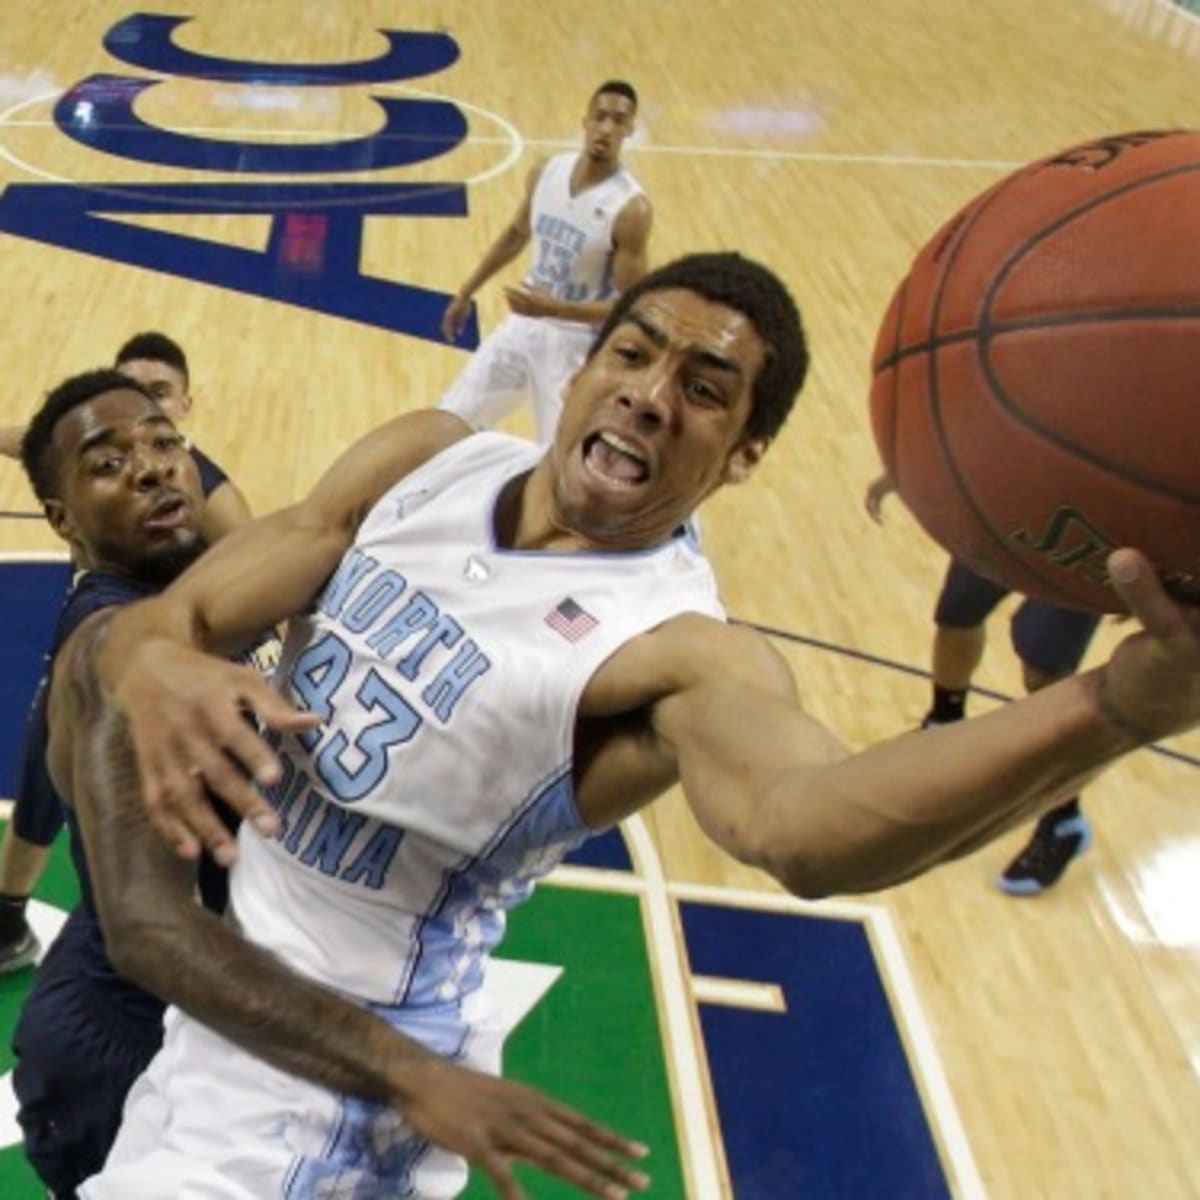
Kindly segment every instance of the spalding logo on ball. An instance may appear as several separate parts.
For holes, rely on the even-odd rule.
[[[1054,603],[1100,611],[1119,611],[1122,606],[1105,573],[1105,555],[1116,546],[1133,545],[1150,556],[1175,596],[1200,602],[1200,132],[1135,132],[1103,138],[1021,168],[972,201],[925,245],[891,302],[876,341],[871,405],[875,438],[896,488],[925,529],[965,565],[1016,590]]]

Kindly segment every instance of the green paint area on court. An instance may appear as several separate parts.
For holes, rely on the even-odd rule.
[[[54,844],[47,869],[35,890],[38,899],[67,911],[76,905],[79,894],[78,882],[70,861],[67,837],[64,831]],[[13,1065],[11,1042],[20,1007],[31,985],[33,973],[30,969],[0,977],[0,1076],[7,1076]],[[44,1200],[45,1192],[18,1145],[0,1148],[0,1196],[5,1200]],[[7,1089],[9,1081],[5,1078],[2,1082]]]
[[[504,957],[563,968],[561,976],[509,1040],[505,1058],[505,1073],[541,1088],[583,1112],[651,1146],[651,1155],[643,1166],[653,1174],[655,1195],[680,1197],[685,1194],[659,1024],[639,902],[636,897],[544,886],[514,915],[504,945]],[[12,1068],[11,1039],[20,1008],[32,980],[31,970],[0,978],[0,1073],[7,1074]],[[54,846],[49,867],[36,891],[37,898],[66,910],[77,902],[78,888],[63,835]],[[18,1145],[0,1149],[0,1196],[5,1200],[44,1200],[44,1192]],[[528,1170],[522,1178],[533,1200],[578,1197],[579,1191]],[[464,1196],[478,1200],[494,1195],[486,1183],[474,1179]]]
[[[660,1028],[639,899],[627,896],[542,885],[529,903],[513,914],[501,957],[563,967],[563,974],[506,1043],[504,1075],[537,1086],[595,1119],[651,1147],[650,1155],[641,1166],[652,1175],[654,1196],[684,1197],[685,1191]],[[521,1171],[522,1182],[534,1200],[579,1197],[580,1191],[531,1171]],[[475,1179],[463,1197],[479,1200],[495,1195],[486,1184]]]

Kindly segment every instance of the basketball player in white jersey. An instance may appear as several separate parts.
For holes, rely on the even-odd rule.
[[[468,313],[472,295],[534,240],[534,257],[523,284],[504,288],[512,311],[480,345],[440,404],[478,429],[489,428],[517,407],[527,393],[532,399],[536,441],[544,445],[550,442],[562,405],[562,392],[568,378],[583,363],[596,329],[609,314],[615,295],[631,286],[645,273],[652,212],[650,201],[620,160],[621,146],[634,129],[638,100],[632,85],[614,79],[601,85],[591,98],[583,120],[584,148],[542,161],[529,173],[524,199],[507,227],[460,289],[444,314],[442,329],[447,341],[457,338]]]
[[[724,622],[709,569],[684,523],[705,495],[750,476],[790,409],[808,363],[797,311],[777,278],[736,255],[697,255],[656,270],[623,295],[570,387],[552,448],[468,428],[444,411],[403,415],[351,448],[305,499],[224,542],[161,595],[118,612],[103,641],[55,675],[66,737],[51,741],[51,769],[73,777],[100,821],[113,793],[139,786],[161,832],[183,853],[231,847],[204,798],[208,786],[244,813],[231,889],[237,926],[262,950],[264,972],[226,981],[209,970],[201,997],[176,949],[174,973],[155,966],[172,942],[149,923],[124,966],[198,1015],[169,1017],[164,1049],[133,1092],[107,1168],[80,1190],[85,1200],[193,1197],[455,1196],[464,1179],[460,1162],[422,1142],[395,1110],[344,1098],[259,1065],[242,1046],[282,1063],[316,1040],[310,1004],[279,984],[280,967],[350,995],[435,1052],[494,1069],[497,1051],[478,1005],[488,953],[503,934],[504,915],[574,844],[641,807],[677,779],[705,831],[729,852],[804,896],[887,887],[979,845],[1133,747],[1200,722],[1200,616],[1169,601],[1144,558],[1131,549],[1109,557],[1115,587],[1146,630],[1125,640],[1104,668],[1070,678],[994,713],[850,754],[802,709],[792,675],[764,637]],[[278,690],[204,650],[232,651],[257,629],[292,616]],[[106,922],[119,927],[139,872],[96,883]],[[87,710],[87,686],[63,687],[61,673],[98,681],[121,721]],[[114,779],[107,766],[127,750],[126,728],[141,775]],[[251,707],[271,732],[264,741],[243,719]]]

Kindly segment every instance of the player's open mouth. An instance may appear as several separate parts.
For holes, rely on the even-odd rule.
[[[188,507],[183,497],[176,495],[167,497],[155,504],[148,515],[144,523],[147,529],[166,529],[177,528],[188,520]]]
[[[601,477],[605,482],[622,487],[631,488],[646,482],[651,474],[648,460],[637,448],[614,433],[606,431],[591,436],[584,442],[583,453],[585,465],[592,474]]]

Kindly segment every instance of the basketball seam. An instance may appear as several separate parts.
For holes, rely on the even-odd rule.
[[[1074,443],[1014,405],[991,364],[990,348],[994,340],[993,327],[1001,334],[1017,327],[1028,328],[1035,320],[1039,326],[1062,325],[1053,316],[1041,319],[1027,317],[1021,322],[1008,322],[992,327],[988,316],[997,292],[1018,264],[1039,244],[1085,214],[1118,197],[1175,177],[1200,170],[1200,163],[1171,167],[1154,175],[1126,182],[1080,204],[1036,232],[999,267],[982,299],[980,328],[978,333],[979,365],[998,406],[1010,419],[1062,450],[1129,483],[1137,484],[1158,496],[1194,505],[1200,502],[1200,495],[1178,490],[1129,467],[1109,460],[1094,452]],[[1157,315],[1163,320],[1161,308],[1144,309],[1143,319]],[[1095,313],[1094,321],[1100,322],[1117,318]],[[1186,316],[1200,315],[1196,310],[1183,310]],[[1167,310],[1172,315],[1178,314],[1180,309]]]
[[[1048,575],[1015,553],[984,513],[972,494],[956,459],[942,415],[938,370],[938,356],[935,351],[928,354],[929,404],[934,430],[941,448],[944,463],[964,505],[974,517],[979,529],[992,539],[1000,553],[1022,571],[1040,580],[1049,588],[1066,592],[1085,601],[1072,586],[1065,586],[1062,579]],[[948,253],[934,298],[928,329],[937,330],[942,305],[952,271],[969,232],[982,216],[1005,192],[1028,174],[1027,170],[1013,174],[993,190],[964,223]]]

